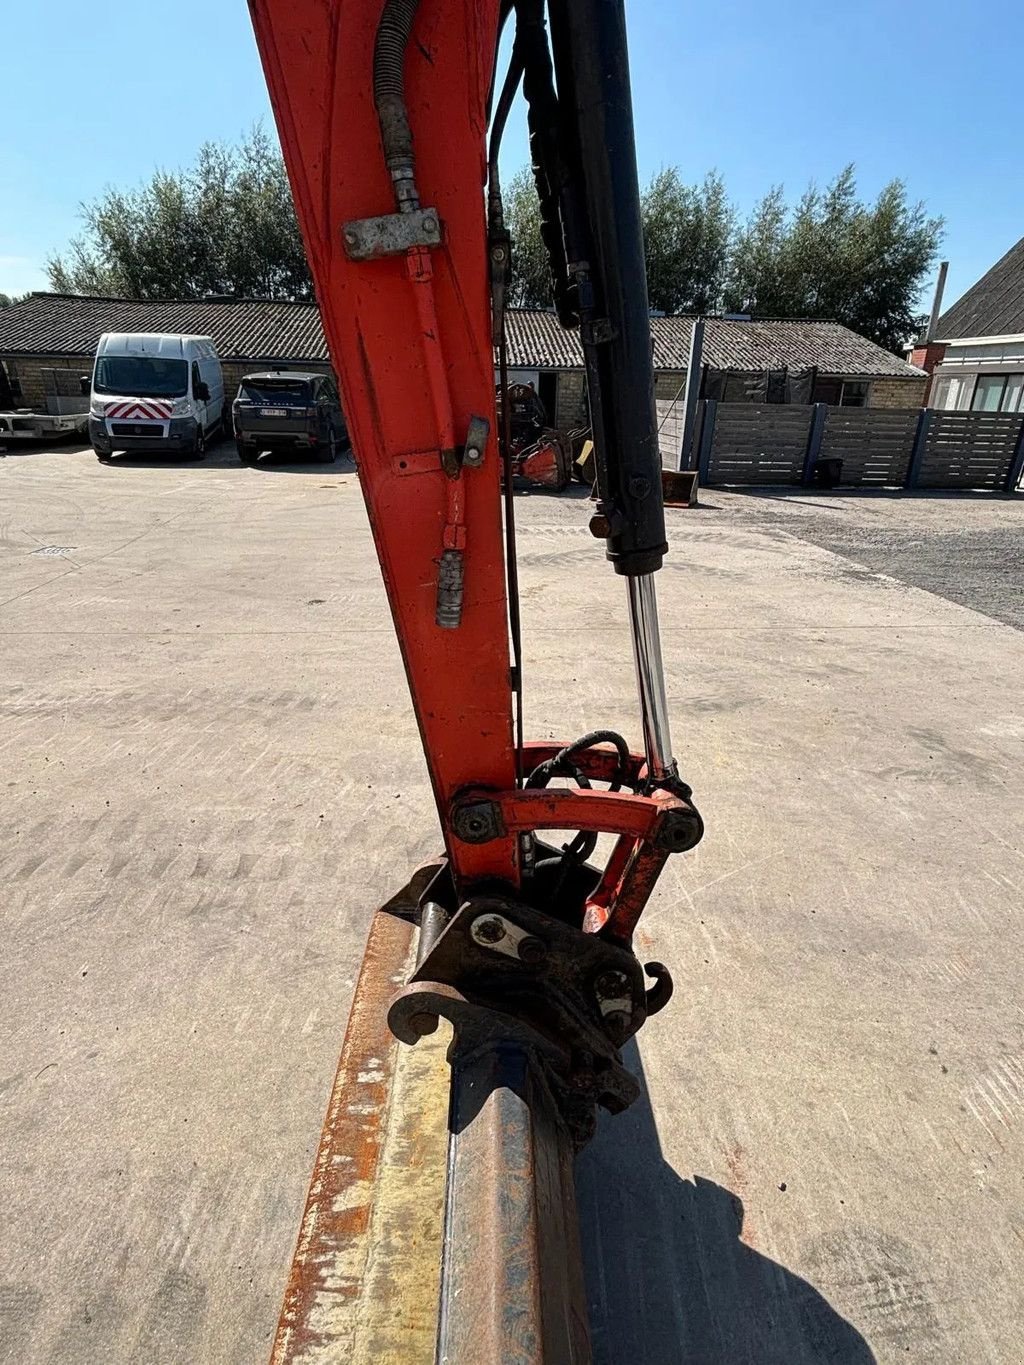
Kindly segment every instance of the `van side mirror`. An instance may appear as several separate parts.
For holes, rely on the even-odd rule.
[[[90,396],[91,388],[91,377],[88,375],[81,375],[79,379],[80,394],[87,397]]]
[[[194,397],[200,401],[209,401],[210,397],[210,391],[208,386],[204,381],[200,381],[194,385]]]

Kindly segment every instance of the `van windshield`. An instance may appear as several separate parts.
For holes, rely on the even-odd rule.
[[[97,358],[93,387],[97,393],[124,395],[134,397],[183,397],[188,392],[188,363],[184,360],[135,355],[105,355]]]
[[[309,382],[305,380],[269,379],[244,379],[241,384],[239,396],[242,400],[260,404],[289,405],[303,405],[310,402],[310,389]]]

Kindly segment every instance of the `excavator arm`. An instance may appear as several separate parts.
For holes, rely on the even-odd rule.
[[[696,845],[703,827],[672,756],[653,579],[666,550],[623,0],[421,0],[250,0],[253,21],[428,765],[446,853],[419,900],[417,965],[390,1005],[389,1027],[411,1045],[447,1020],[453,1025],[449,1151],[437,1361],[582,1363],[589,1358],[572,1189],[572,1155],[593,1131],[597,1107],[621,1111],[637,1094],[620,1048],[668,998],[672,985],[665,967],[636,961],[632,933],[667,857]],[[558,318],[581,333],[599,494],[590,525],[626,586],[644,752],[632,753],[618,734],[599,728],[571,744],[533,744],[522,733],[523,664],[519,628],[508,414],[495,409],[495,351],[505,394],[503,319],[511,248],[502,212],[496,147],[520,80],[528,102],[531,144]],[[488,1245],[501,1262],[481,1274],[477,1215],[487,1187],[495,1189]],[[508,74],[495,80],[500,32],[514,15],[515,34]],[[589,863],[601,832],[616,838],[603,870]],[[559,850],[547,841],[553,830],[577,831]]]

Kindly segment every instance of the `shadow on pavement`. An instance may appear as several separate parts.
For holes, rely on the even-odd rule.
[[[664,1161],[637,1048],[632,1041],[625,1050],[625,1063],[642,1082],[641,1098],[626,1113],[614,1118],[604,1115],[595,1138],[577,1160],[576,1179],[595,1365],[798,1365],[874,1365],[876,1358],[862,1336],[808,1282],[740,1240],[744,1204],[735,1194],[708,1179],[684,1180]]]

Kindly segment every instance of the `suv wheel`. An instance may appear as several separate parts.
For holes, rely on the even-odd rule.
[[[338,443],[335,431],[331,428],[329,431],[326,444],[321,444],[318,448],[321,462],[326,463],[333,463],[337,460],[338,452]]]

